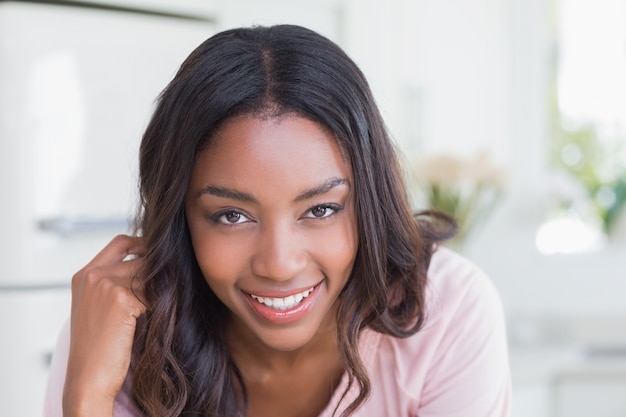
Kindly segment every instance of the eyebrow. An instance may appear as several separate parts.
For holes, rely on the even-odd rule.
[[[298,202],[306,200],[316,196],[322,195],[339,186],[344,185],[349,185],[349,183],[345,178],[334,177],[327,180],[323,183],[318,186],[312,188],[301,193],[296,197],[294,201]]]
[[[197,194],[197,199],[207,194],[248,203],[260,203],[252,194],[224,187],[209,185],[202,188]],[[297,195],[293,202],[299,202],[324,194],[337,187],[343,185],[349,185],[349,181],[343,178],[335,177],[328,179],[321,184],[305,191]]]

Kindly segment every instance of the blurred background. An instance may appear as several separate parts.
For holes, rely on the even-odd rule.
[[[449,244],[477,263],[490,275],[501,294],[507,316],[514,387],[513,417],[626,417],[626,116],[626,0],[270,0],[106,0],[98,1],[0,1],[0,393],[0,416],[41,416],[48,362],[59,330],[70,314],[69,280],[114,234],[126,231],[136,203],[136,165],[138,141],[152,111],[154,100],[190,51],[211,34],[230,27],[255,24],[292,23],[305,25],[335,40],[358,63],[367,76],[402,157],[416,208],[434,207],[451,212],[460,219],[461,234]]]

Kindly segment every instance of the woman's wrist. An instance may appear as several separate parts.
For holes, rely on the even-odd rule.
[[[86,394],[74,394],[66,392],[63,399],[63,417],[113,417],[113,411],[114,399],[104,396],[85,393]]]

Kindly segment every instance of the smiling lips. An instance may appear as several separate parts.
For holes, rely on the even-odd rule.
[[[315,301],[319,288],[319,284],[306,290],[288,296],[283,298],[275,297],[264,297],[249,293],[247,299],[250,306],[255,313],[261,318],[273,324],[284,324],[293,322],[304,318],[310,311]]]
[[[307,298],[314,289],[314,286],[309,289],[296,294],[290,295],[284,298],[278,298],[262,297],[252,294],[250,294],[253,299],[266,306],[276,310],[286,310],[294,307],[301,303],[303,299]]]

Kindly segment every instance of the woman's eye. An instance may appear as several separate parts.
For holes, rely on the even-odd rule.
[[[234,225],[244,223],[250,220],[245,216],[245,215],[237,211],[229,211],[220,213],[215,216],[215,221],[222,224],[230,225]]]
[[[340,208],[333,205],[319,205],[311,208],[305,217],[311,218],[315,218],[320,219],[328,217],[337,212]]]

